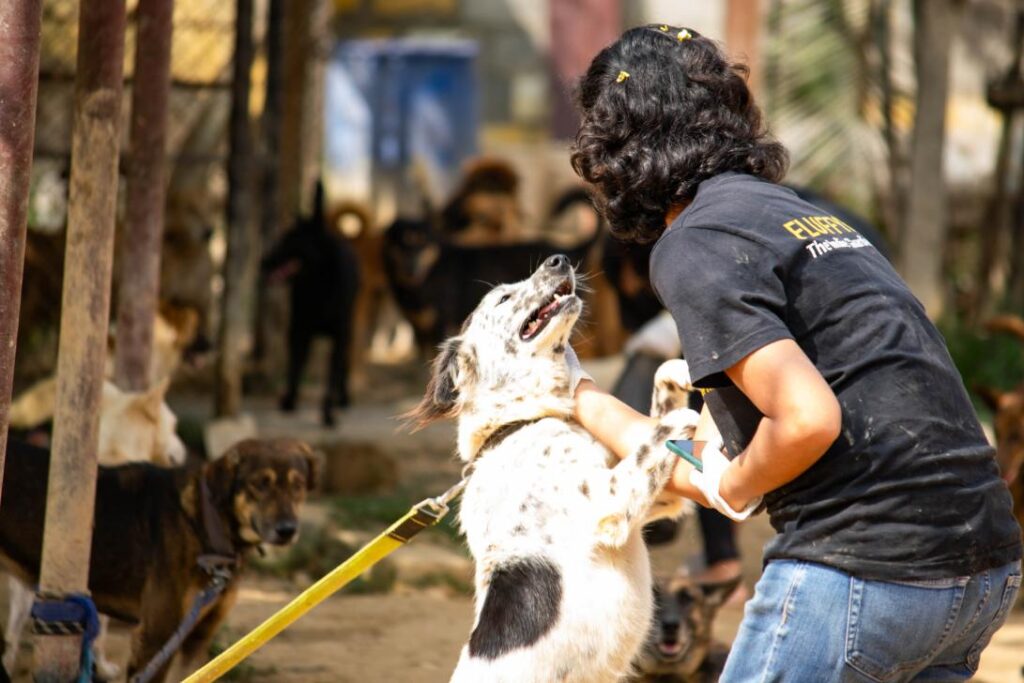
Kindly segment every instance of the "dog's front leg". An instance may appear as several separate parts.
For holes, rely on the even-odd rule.
[[[233,581],[225,590],[219,599],[209,608],[183,643],[180,649],[173,668],[173,674],[169,680],[174,681],[180,681],[192,674],[208,661],[211,642],[237,600],[238,585],[237,581]]]
[[[677,461],[676,456],[664,446],[665,439],[675,436],[691,437],[696,426],[697,414],[689,410],[673,412],[654,429],[649,439],[609,471],[594,472],[580,490],[594,501],[597,511],[597,536],[600,544],[619,548],[626,543],[631,533],[647,522],[657,498],[667,484]],[[659,516],[669,516],[669,507],[662,504]],[[682,504],[670,508],[676,516],[683,510]]]
[[[156,591],[146,591],[143,600],[143,611],[140,625],[133,634],[131,653],[127,674],[129,680],[143,669],[173,634],[184,615],[181,600],[174,600],[173,590],[168,589],[164,592]],[[170,661],[162,666],[151,680],[152,683],[163,683],[170,669]]]

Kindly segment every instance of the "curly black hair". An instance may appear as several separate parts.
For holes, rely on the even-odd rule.
[[[789,161],[785,148],[768,134],[746,83],[747,67],[729,61],[716,43],[692,30],[677,27],[650,25],[631,29],[596,56],[575,91],[582,121],[572,151],[572,165],[578,174],[596,187],[597,200],[618,239],[647,243],[658,238],[665,228],[665,216],[671,207],[688,204],[701,181],[726,171],[740,171],[778,183],[784,175]]]

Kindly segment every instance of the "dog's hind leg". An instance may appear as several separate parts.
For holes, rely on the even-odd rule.
[[[3,656],[3,668],[13,676],[20,647],[21,637],[30,615],[34,595],[30,588],[12,576],[8,576],[9,604],[8,618],[4,635],[5,649]]]

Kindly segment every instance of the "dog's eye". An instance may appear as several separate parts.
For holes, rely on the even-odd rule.
[[[499,305],[506,302],[507,301],[511,298],[511,294],[506,294],[502,296],[498,302]]]
[[[250,484],[252,488],[258,491],[266,491],[272,486],[272,477],[268,474],[264,474],[250,479]]]

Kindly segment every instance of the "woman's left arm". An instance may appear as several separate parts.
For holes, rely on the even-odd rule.
[[[731,462],[723,474],[719,486],[719,494],[735,510],[743,510],[750,501],[791,481],[808,469],[824,454],[840,434],[842,418],[841,408],[834,392],[802,349],[790,338],[766,344],[726,370],[726,374],[760,411],[764,416],[747,448]]]

